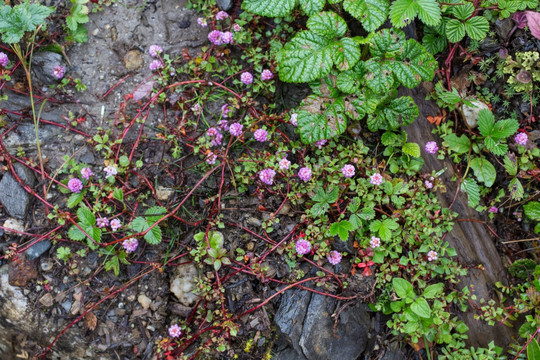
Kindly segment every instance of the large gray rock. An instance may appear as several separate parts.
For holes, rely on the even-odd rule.
[[[25,253],[26,256],[28,260],[32,260],[36,259],[42,255],[48,250],[49,250],[51,246],[51,242],[45,239],[38,242],[28,249]]]
[[[34,78],[44,84],[51,84],[55,83],[59,81],[53,74],[54,66],[64,66],[61,55],[51,52],[39,52],[33,54],[32,61],[32,70]]]
[[[356,360],[366,348],[370,323],[369,316],[364,304],[346,307],[341,313],[334,329],[334,315],[342,304],[331,297],[311,293],[305,290],[294,290],[284,294],[275,319],[276,323],[284,336],[297,354],[297,359],[330,360],[336,359],[343,360]],[[279,358],[291,358],[291,350],[284,350]]]
[[[11,173],[6,173],[0,182],[0,201],[9,215],[15,218],[24,219],[26,215],[32,198],[16,180]],[[31,170],[20,164],[15,164],[14,167],[17,174],[28,186],[33,187],[35,184],[35,178]]]

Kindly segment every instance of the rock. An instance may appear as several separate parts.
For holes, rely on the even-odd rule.
[[[7,232],[16,236],[22,236],[22,234],[17,233],[16,231],[20,232],[24,232],[24,223],[21,221],[17,219],[12,218],[8,218],[4,223],[3,225],[6,229]],[[15,230],[12,233],[9,229]]]
[[[53,268],[53,263],[49,261],[45,260],[40,263],[40,267],[43,272],[47,272],[52,270]]]
[[[47,293],[40,298],[39,301],[42,305],[46,307],[50,307],[54,304],[54,300],[53,296],[49,293]]]
[[[489,52],[493,52],[499,49],[501,46],[498,41],[492,38],[488,37],[486,37],[480,41],[479,46],[482,51]]]
[[[152,299],[148,298],[145,294],[140,294],[137,299],[140,304],[141,304],[144,309],[149,309],[150,306],[152,301],[150,300]]]
[[[32,260],[36,259],[46,252],[46,251],[50,249],[51,245],[51,241],[44,239],[46,240],[42,240],[35,244],[27,250],[26,249],[25,254],[28,260]]]
[[[334,333],[334,320],[332,316],[339,308],[339,304],[335,299],[303,290],[298,289],[284,293],[280,306],[276,314],[275,321],[281,331],[287,340],[297,352],[297,359],[317,359],[324,360],[328,359],[353,360],[357,359],[366,347],[370,323],[369,316],[363,304],[347,307],[341,312],[335,328],[335,337]],[[290,354],[286,357],[290,359]]]
[[[216,0],[216,2],[218,6],[219,9],[222,10],[226,11],[230,9],[232,6],[232,0]]]
[[[162,201],[167,201],[169,198],[174,192],[174,190],[170,188],[165,187],[158,185],[156,189],[156,194],[158,199]]]
[[[4,140],[4,144],[7,150],[16,154],[18,147],[22,147],[24,151],[35,151],[36,147],[35,129],[33,124],[23,123],[18,126],[15,130],[10,132]],[[53,144],[57,147],[57,141],[56,143],[58,133],[55,127],[51,125],[40,125],[39,130],[39,138],[43,148],[44,148],[49,144]],[[20,110],[20,107],[11,106],[13,110],[17,109]],[[58,152],[56,147],[55,151]]]
[[[24,219],[28,210],[31,200],[31,195],[25,191],[23,187],[17,182],[11,173],[6,173],[0,182],[0,201],[9,215],[19,219]],[[35,178],[31,170],[20,164],[15,164],[14,167],[17,174],[28,186],[33,187],[35,183]]]
[[[126,69],[131,71],[134,70],[141,68],[144,62],[143,59],[143,55],[141,51],[137,50],[131,50],[126,53],[123,60],[124,60],[124,65]]]
[[[474,100],[469,100],[473,106],[469,106],[464,103],[460,109],[460,112],[464,120],[470,128],[476,128],[478,121],[478,115],[481,110],[485,109],[489,109],[488,105],[479,100],[473,99]]]
[[[36,279],[38,275],[36,265],[34,262],[28,260],[23,256],[19,256],[18,258],[9,263],[9,281],[10,285],[14,286],[18,286],[22,287],[26,285],[28,281]]]
[[[196,280],[198,277],[198,272],[194,264],[190,263],[190,264],[181,265],[176,268],[176,273],[175,277],[171,279],[170,286],[170,290],[182,304],[189,307],[199,298],[193,291],[195,290],[196,286]]]
[[[503,20],[497,19],[495,22],[495,31],[502,42],[506,42],[508,38],[509,34],[512,29],[514,25],[512,20],[511,18],[507,18]]]
[[[190,27],[191,26],[191,22],[189,17],[186,17],[179,21],[178,22],[178,27],[181,29],[185,29]]]
[[[39,81],[45,84],[52,84],[60,81],[54,77],[53,72],[55,66],[65,66],[62,60],[62,56],[56,53],[50,52],[42,52],[34,53],[32,59],[32,67],[33,77]]]

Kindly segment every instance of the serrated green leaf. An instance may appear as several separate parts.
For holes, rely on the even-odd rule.
[[[501,138],[501,139],[506,138],[516,133],[519,127],[519,124],[517,120],[513,119],[506,119],[508,120],[503,120],[499,121],[494,124],[493,130],[491,135],[494,137]]]
[[[536,339],[533,337],[531,341],[527,347],[527,356],[528,360],[540,360],[540,347]]]
[[[347,124],[345,113],[344,103],[342,98],[338,98],[324,110],[323,114],[314,114],[304,110],[298,111],[298,130],[302,142],[308,144],[325,139],[329,139],[342,133],[346,130]],[[311,105],[316,105],[319,100],[315,99],[311,99],[315,102]]]
[[[487,19],[482,16],[476,16],[466,21],[464,26],[467,33],[470,38],[474,40],[481,40],[485,38],[489,29],[489,23]]]
[[[351,214],[350,218],[349,216],[349,221],[353,226],[353,231],[358,229],[362,227],[362,221],[359,216],[355,214]]]
[[[486,137],[491,135],[494,127],[495,122],[495,118],[494,117],[490,110],[486,109],[483,109],[479,111],[478,116],[478,126],[479,130],[482,135],[482,136]]]
[[[430,26],[434,26],[438,25],[441,21],[441,13],[439,3],[435,0],[416,0],[416,8],[418,12],[418,16],[423,23]]]
[[[477,157],[470,161],[470,166],[473,170],[476,177],[480,182],[483,182],[486,187],[490,187],[494,184],[496,177],[496,171],[494,166],[486,159],[482,157]]]
[[[456,134],[452,133],[451,134],[444,136],[444,140],[448,145],[449,149],[458,154],[463,154],[468,153],[470,146],[470,140],[466,135],[462,135],[458,138]]]
[[[456,19],[450,19],[446,24],[446,34],[448,39],[451,43],[455,43],[461,41],[465,35],[465,26],[463,23]]]
[[[360,218],[367,221],[371,220],[375,218],[375,211],[372,205],[369,207],[364,207],[359,215]]]
[[[344,10],[350,13],[354,17],[359,20],[366,31],[370,32],[374,31],[383,24],[387,17],[389,9],[389,0],[343,0],[343,6]]]
[[[442,283],[438,283],[436,284],[430,285],[425,288],[423,292],[423,297],[427,299],[434,299],[438,297],[442,294],[444,286],[444,284]]]
[[[464,21],[466,20],[473,14],[474,10],[474,6],[473,4],[468,2],[463,2],[465,3],[456,4],[452,6],[452,12],[457,19]]]
[[[382,29],[374,34],[371,39],[370,50],[371,55],[379,60],[392,59],[403,53],[406,40],[405,34],[401,30],[391,29]]]
[[[397,134],[395,132],[387,131],[382,134],[381,139],[381,143],[385,146],[399,146],[401,145],[403,141],[401,137]]]
[[[296,0],[244,0],[242,3],[242,8],[245,10],[259,15],[271,17],[283,17],[291,13],[296,4]]]
[[[2,35],[2,40],[6,43],[10,44],[19,42],[26,31],[35,31],[38,25],[45,25],[45,20],[53,11],[53,9],[39,4],[30,4],[29,2],[25,2],[12,7],[5,5],[0,5],[0,32]]]
[[[154,206],[150,208],[145,212],[146,218],[149,222],[153,223],[159,220],[166,214],[167,210],[166,208],[159,206]]]
[[[80,4],[74,4],[70,12],[75,21],[81,24],[87,23],[89,21],[89,17],[88,16],[89,10],[87,6]]]
[[[68,233],[68,237],[72,240],[77,241],[81,241],[85,239],[87,237],[86,236],[79,228],[74,225],[69,229]]]
[[[471,208],[472,208],[476,207],[479,203],[480,199],[480,190],[478,185],[474,179],[468,178],[463,181],[462,186],[463,188],[466,192],[468,196],[469,201],[468,203]]]
[[[158,224],[157,226],[156,224],[149,232],[144,235],[144,239],[150,244],[152,245],[156,245],[160,243],[162,239],[162,233],[161,229]]]
[[[416,295],[415,296],[413,285],[408,281],[404,279],[396,277],[392,279],[392,283],[394,291],[395,291],[397,296],[401,299],[405,299],[410,298],[414,299]]]
[[[486,146],[489,151],[496,155],[501,156],[507,153],[508,147],[506,144],[499,141],[494,140],[494,138],[490,137],[488,137],[484,139],[484,141]]]
[[[540,202],[536,201],[531,201],[529,202],[523,206],[525,215],[529,218],[534,221],[540,221]]]
[[[392,23],[395,27],[400,28],[404,27],[417,16],[417,9],[416,4],[414,0],[397,0],[392,3],[390,10],[390,19]]]
[[[357,98],[351,100],[351,104],[353,105],[355,110],[356,110],[357,114],[354,118],[356,120],[360,120],[368,114],[374,113],[376,109],[380,99],[372,98],[371,96],[367,96],[363,93],[357,93]]]
[[[446,38],[437,33],[433,28],[425,26],[424,31],[424,35],[422,39],[422,43],[426,50],[432,54],[437,54],[441,52],[446,48],[447,44]]]
[[[66,19],[66,24],[69,30],[73,32],[77,30],[78,24],[78,23],[74,17],[72,16],[67,16]]]
[[[514,176],[517,174],[518,168],[517,164],[515,161],[511,160],[509,156],[507,154],[504,159],[504,166],[506,171],[510,176]]]
[[[300,6],[306,15],[311,15],[321,11],[324,7],[326,0],[298,0]]]
[[[374,59],[371,59],[365,62],[366,68],[366,84],[369,88],[378,93],[384,93],[393,87],[394,83],[394,78],[392,73],[392,69],[389,64],[385,62],[381,62]]]
[[[511,198],[518,201],[523,199],[524,193],[524,189],[521,183],[518,178],[513,178],[510,182],[508,187],[510,191]]]
[[[392,70],[398,79],[405,87],[412,88],[416,87],[422,80],[426,81],[430,81],[433,79],[434,73],[437,67],[437,63],[432,55],[420,44],[414,40],[410,39],[405,42],[404,49],[402,53],[397,58],[398,61],[394,61],[390,62]]]
[[[349,212],[354,213],[356,213],[359,209],[360,205],[362,204],[360,198],[358,197],[354,197],[349,203],[347,208]]]
[[[359,88],[361,84],[362,78],[354,71],[344,71],[339,73],[336,79],[336,85],[339,90],[345,93],[350,94],[355,93]]]
[[[66,206],[69,208],[73,208],[79,204],[84,198],[84,193],[82,192],[78,192],[80,193],[72,193],[68,199],[67,202]]]
[[[333,223],[330,227],[329,231],[332,236],[339,235],[339,237],[342,241],[346,241],[348,238],[349,231],[354,231],[355,228],[353,224],[348,221],[344,220],[341,220],[343,221]]]
[[[83,43],[88,41],[88,32],[85,26],[83,25],[79,25],[75,31],[70,33],[73,39],[73,40],[79,43]]]
[[[411,97],[407,96],[403,96],[392,100],[389,104],[382,105],[382,110],[376,116],[382,120],[379,129],[388,130],[396,130],[401,126],[406,126],[410,124],[418,117],[419,113],[418,108]],[[371,131],[376,131],[377,129],[370,128]]]
[[[132,221],[131,226],[131,228],[135,231],[140,233],[141,232],[142,232],[149,228],[149,226],[148,222],[145,218],[141,217],[137,217]]]
[[[416,143],[405,143],[402,148],[402,152],[408,155],[415,157],[420,157],[420,148],[418,144]]]
[[[113,191],[113,198],[122,202],[124,201],[124,196],[123,192],[121,188],[115,188]]]
[[[96,220],[95,216],[89,208],[85,206],[81,206],[77,211],[77,214],[78,222],[85,225],[91,226],[95,224]]]
[[[422,297],[418,297],[411,305],[411,310],[417,315],[423,318],[430,318],[431,316],[431,310],[429,305],[426,300]]]
[[[333,62],[337,68],[341,71],[349,70],[351,68],[360,60],[361,52],[359,46],[350,38],[343,38],[337,42],[332,57]]]
[[[332,56],[335,50],[336,43],[325,37],[316,34],[310,31],[301,31],[291,41],[286,44],[280,54],[281,58],[279,74],[281,80],[287,82],[309,82],[323,78],[328,75],[332,67]]]
[[[340,16],[333,12],[321,12],[321,13],[311,16],[308,20],[306,25],[310,30],[318,35],[328,38],[342,37],[346,33],[347,29],[347,24]]]
[[[318,217],[324,214],[328,211],[329,207],[330,206],[326,203],[315,203],[310,209],[310,214],[315,217]]]

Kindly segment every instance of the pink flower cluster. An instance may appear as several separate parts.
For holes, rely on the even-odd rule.
[[[120,220],[116,219],[114,219],[110,221],[110,225],[112,230],[115,231],[121,227],[122,226]]]
[[[176,325],[172,325],[168,330],[169,334],[172,338],[175,338],[180,337],[182,333],[181,329],[179,325],[175,324]]]
[[[295,246],[297,254],[301,255],[305,255],[309,253],[311,250],[311,243],[308,241],[304,239],[301,239],[297,241]]]
[[[298,125],[297,118],[298,114],[296,113],[292,113],[294,114],[291,114],[289,122],[295,127],[299,126]]]
[[[216,17],[215,15],[216,20],[223,20],[229,17],[229,15],[224,11],[219,11],[216,15]]]
[[[80,179],[76,178],[73,178],[69,180],[67,185],[69,190],[74,193],[80,193],[83,187],[82,181]]]
[[[438,259],[438,253],[432,250],[430,250],[427,254],[427,260],[431,262],[432,261],[434,261]]]
[[[230,125],[229,130],[230,134],[233,136],[237,136],[237,137],[242,135],[243,125],[239,123],[234,123]]]
[[[300,169],[298,173],[298,176],[301,180],[306,182],[310,180],[312,176],[312,172],[310,168],[308,167],[304,167]]]
[[[101,217],[96,219],[96,224],[99,228],[103,228],[107,226],[109,226],[109,222],[107,218],[103,217]]]
[[[491,213],[498,213],[498,208],[494,206],[492,206],[488,211]]]
[[[268,133],[266,130],[262,129],[259,129],[254,132],[254,139],[260,142],[264,142],[268,140]]]
[[[240,25],[236,23],[235,23],[232,28],[233,28],[234,31],[237,32],[241,31],[242,29]]]
[[[322,149],[322,147],[329,141],[325,139],[321,139],[323,140],[320,140],[314,143],[314,147],[315,145],[318,149]]]
[[[232,44],[234,41],[234,37],[232,33],[227,31],[228,32],[222,32],[218,30],[213,30],[208,34],[208,38],[210,42],[214,45],[218,46],[224,44]]]
[[[273,74],[270,70],[266,69],[261,72],[261,80],[265,81],[270,80],[273,78]]]
[[[426,187],[426,188],[431,189],[433,188],[433,183],[431,181],[427,180],[426,179],[424,183]]]
[[[518,145],[524,146],[526,145],[528,141],[528,137],[526,133],[522,132],[521,132],[517,134],[514,139],[515,141]]]
[[[291,163],[288,159],[284,158],[280,160],[279,165],[280,170],[288,170],[291,164]]]
[[[221,108],[222,117],[225,118],[227,118],[229,113],[231,110],[228,105],[229,104],[224,104]]]
[[[122,245],[125,251],[128,253],[134,252],[137,249],[138,245],[138,240],[135,238],[131,238],[124,240],[122,243]]]
[[[437,143],[434,141],[429,141],[431,142],[427,142],[425,146],[425,151],[430,154],[436,154],[439,149]]]
[[[116,175],[117,173],[117,168],[114,166],[108,166],[104,168],[104,172],[105,172],[107,177]]]
[[[81,169],[81,175],[84,179],[88,180],[90,177],[94,175],[94,174],[90,168],[85,167]]]
[[[65,70],[64,66],[56,65],[53,69],[53,76],[57,79],[62,79],[64,75]]]
[[[148,50],[151,57],[155,57],[162,53],[163,52],[163,48],[161,46],[157,45],[151,45]]]
[[[217,159],[217,155],[214,153],[212,152],[208,154],[206,158],[206,162],[210,165],[216,164],[215,163]]]
[[[329,251],[328,257],[327,255],[328,260],[332,265],[336,265],[340,263],[342,258],[342,257],[341,253],[335,250],[330,252]]]
[[[212,146],[217,146],[221,144],[222,143],[223,135],[218,129],[214,127],[210,127],[207,131],[207,136],[209,136],[210,137]]]
[[[354,166],[350,164],[345,164],[341,170],[342,174],[347,178],[353,177],[355,174],[355,170]]]
[[[377,185],[377,186],[382,184],[383,180],[382,174],[376,173],[370,177],[370,183],[373,185]]]
[[[264,183],[268,185],[272,185],[273,183],[274,177],[276,174],[276,172],[272,169],[263,169],[259,174],[259,179]]]
[[[376,248],[380,247],[380,243],[381,244],[380,238],[373,236],[372,237],[370,241],[370,245],[372,248]]]
[[[4,52],[0,52],[0,64],[2,67],[6,67],[7,66],[9,62],[9,58],[8,57]]]
[[[208,24],[207,23],[206,19],[204,19],[200,17],[197,19],[197,23],[202,27],[207,27]]]
[[[253,75],[249,72],[245,72],[241,74],[240,78],[242,83],[246,85],[248,85],[252,83],[253,81]]]
[[[155,59],[150,63],[149,68],[152,71],[154,71],[159,69],[163,67],[164,65],[164,64],[161,60],[157,59]]]

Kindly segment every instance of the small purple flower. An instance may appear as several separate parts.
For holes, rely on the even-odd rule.
[[[520,145],[524,146],[526,145],[528,141],[528,137],[526,133],[522,132],[521,132],[517,134],[514,139],[517,144]]]
[[[266,130],[262,129],[259,129],[254,132],[254,139],[260,142],[264,142],[268,140],[268,134]]]
[[[211,140],[211,144],[214,146],[217,146],[221,144],[222,142],[223,136],[221,132],[216,128],[214,127],[212,127],[207,130],[207,136],[209,136]]]
[[[223,104],[225,105],[221,106],[221,111],[222,117],[227,118],[229,113],[231,110],[228,105],[229,104]]]
[[[229,130],[230,134],[233,136],[241,136],[243,128],[243,125],[239,123],[234,123],[230,125]]]
[[[94,174],[90,168],[85,167],[81,169],[81,174],[82,178],[86,179],[87,181],[91,176],[95,175]]]
[[[431,142],[427,142],[425,146],[425,151],[430,154],[435,154],[439,149],[437,143],[434,141],[429,141]]]
[[[295,246],[297,254],[301,255],[305,255],[309,253],[310,252],[312,247],[310,242],[304,239],[301,239],[297,241]]]
[[[110,224],[112,231],[116,231],[118,229],[122,226],[120,220],[116,219],[114,219],[110,221]]]
[[[383,178],[381,174],[377,173],[374,173],[370,178],[370,183],[373,185],[381,185],[383,181]]]
[[[198,103],[194,104],[191,108],[191,109],[195,115],[197,115],[201,114],[201,108],[199,104],[200,103]]]
[[[291,164],[291,163],[288,159],[284,158],[280,160],[279,164],[279,168],[282,170],[288,170]]]
[[[274,75],[273,74],[270,70],[266,69],[261,72],[261,79],[264,81],[270,80],[272,79]]]
[[[80,193],[83,187],[82,181],[80,179],[76,178],[71,178],[73,179],[70,179],[67,185],[69,190],[74,193]]]
[[[104,168],[104,172],[106,173],[106,177],[113,176],[117,174],[117,168],[114,166],[108,166]]]
[[[268,185],[272,185],[273,183],[274,177],[276,174],[276,172],[272,169],[263,169],[259,174],[259,179],[264,183]]]
[[[206,162],[210,165],[216,164],[215,163],[217,159],[217,155],[214,153],[212,152],[208,154],[206,158]]]
[[[431,189],[433,188],[433,183],[431,181],[427,180],[426,179],[424,183],[426,187],[426,188]]]
[[[490,213],[498,213],[498,208],[494,206],[492,206],[489,210]]]
[[[207,27],[208,24],[207,23],[206,19],[204,19],[200,17],[197,19],[197,23],[202,27]]]
[[[127,239],[122,242],[122,246],[124,247],[126,253],[131,253],[135,251],[137,249],[138,245],[138,240],[135,238],[131,238]]]
[[[223,41],[223,43],[228,44],[233,44],[234,42],[234,34],[228,31],[227,32],[223,32],[221,35],[221,37]]]
[[[56,65],[53,69],[53,76],[57,79],[62,79],[64,75],[65,70],[64,66]]]
[[[208,34],[208,38],[211,43],[218,46],[223,44],[222,34],[223,33],[218,30],[213,30]]]
[[[164,64],[161,60],[157,59],[155,59],[150,63],[149,68],[152,71],[154,71],[159,69],[163,67],[164,65]]]
[[[354,166],[350,164],[345,164],[341,170],[341,171],[346,178],[353,177],[355,174],[355,170]]]
[[[342,258],[342,257],[341,253],[335,250],[329,253],[327,257],[329,262],[333,265],[336,265],[340,263]]]
[[[223,20],[229,17],[229,15],[224,11],[219,11],[216,15],[216,17],[215,15],[216,20]]]
[[[325,139],[321,139],[323,140],[316,141],[314,144],[318,149],[322,149],[322,147],[329,141]]]
[[[431,262],[432,261],[434,261],[438,259],[438,253],[432,250],[430,250],[427,255],[427,260]]]
[[[109,225],[109,223],[108,219],[104,217],[101,217],[96,219],[96,224],[99,228],[103,228]]]
[[[169,334],[172,338],[175,338],[180,337],[182,333],[181,329],[179,325],[175,324],[176,325],[172,325],[168,330]]]
[[[162,53],[163,52],[163,48],[161,46],[157,45],[151,45],[148,50],[151,57],[155,57]]]
[[[310,168],[308,167],[304,167],[300,169],[298,173],[298,177],[302,180],[306,182],[310,180],[312,176],[312,172]]]
[[[380,243],[381,244],[380,238],[373,236],[372,237],[370,241],[370,245],[372,248],[376,248],[380,247]]]
[[[241,31],[242,29],[240,25],[236,23],[235,23],[232,28],[233,28],[234,31],[237,32]]]
[[[9,58],[8,57],[4,52],[0,52],[0,64],[2,67],[6,67],[7,66],[9,62]]]
[[[292,113],[294,114],[291,114],[289,122],[294,126],[297,127],[298,123],[297,122],[297,118],[298,114],[296,113]]]
[[[248,85],[252,83],[253,81],[253,77],[251,73],[249,72],[245,72],[241,74],[241,77],[240,77],[243,84]]]

